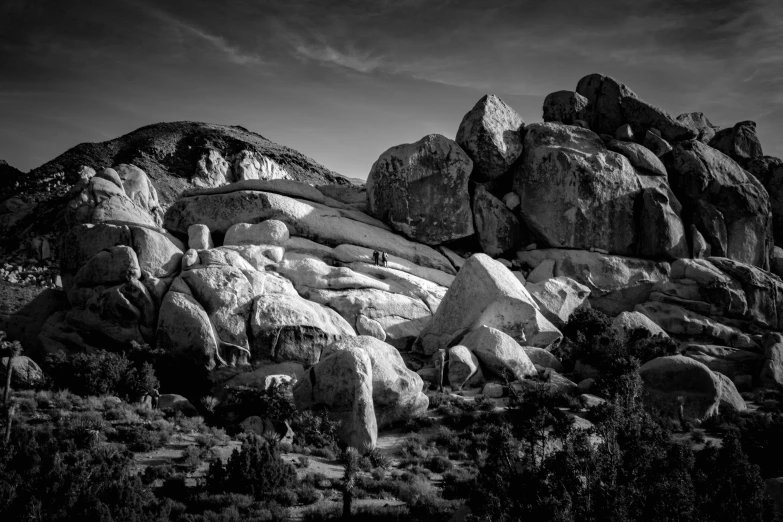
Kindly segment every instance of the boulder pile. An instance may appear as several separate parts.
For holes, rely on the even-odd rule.
[[[720,131],[700,112],[671,117],[610,77],[594,74],[581,79],[573,91],[557,91],[544,99],[543,122],[526,124],[513,109],[493,94],[483,97],[462,119],[454,140],[435,134],[385,150],[371,167],[366,186],[313,185],[294,179],[272,161],[246,149],[227,155],[204,153],[188,188],[167,206],[162,204],[153,182],[137,164],[122,164],[96,171],[88,168],[70,190],[64,213],[67,229],[58,246],[66,305],[28,323],[41,325],[30,345],[40,352],[82,350],[108,344],[119,350],[133,342],[155,346],[209,372],[217,398],[233,386],[265,387],[273,378],[293,382],[297,408],[325,407],[342,425],[340,436],[345,444],[372,448],[379,429],[427,411],[426,381],[455,388],[482,387],[489,396],[503,392],[499,380],[521,381],[544,374],[551,385],[575,394],[583,389],[559,374],[563,366],[549,351],[562,340],[561,329],[576,310],[592,307],[616,318],[613,329],[642,328],[683,342],[682,355],[651,361],[641,371],[650,395],[671,406],[672,397],[692,397],[686,408],[690,417],[701,419],[718,411],[721,404],[744,405],[734,385],[782,385],[783,280],[768,270],[783,271],[783,251],[775,246],[775,224],[783,218],[782,161],[764,156],[752,121]]]

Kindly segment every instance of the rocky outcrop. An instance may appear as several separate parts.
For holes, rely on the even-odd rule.
[[[512,211],[500,200],[496,198],[483,186],[478,186],[475,190],[473,197],[473,205],[474,225],[482,250],[492,257],[498,257],[508,252],[516,250],[521,244],[522,233],[519,221]]]
[[[293,389],[294,401],[298,410],[312,409],[321,406],[326,407],[330,419],[340,423],[337,435],[340,442],[364,452],[375,447],[378,429],[373,402],[373,373],[371,360],[365,350],[338,350],[311,367],[303,379],[296,384]]]
[[[270,219],[276,219],[286,224],[291,235],[305,238],[326,246],[335,247],[343,244],[356,245],[387,252],[416,264],[450,273],[455,272],[445,256],[428,246],[413,242],[386,230],[342,215],[340,210],[276,194],[259,191],[239,191],[230,193],[182,198],[166,211],[165,227],[173,232],[185,233],[191,224],[205,224],[213,232],[224,234],[235,223],[254,223]]]
[[[757,266],[765,266],[768,258],[767,232],[769,224],[770,203],[768,194],[760,182],[746,172],[728,156],[696,140],[677,143],[667,158],[666,164],[672,185],[672,189],[683,206],[683,216],[689,216],[711,247],[713,256],[723,256]],[[725,229],[725,242],[722,236]]]
[[[456,136],[456,142],[473,161],[473,179],[484,181],[496,179],[505,173],[522,152],[522,140],[521,135],[524,128],[524,122],[520,115],[495,95],[486,95],[480,99],[470,112],[463,117]]]
[[[709,145],[730,157],[744,168],[747,168],[750,161],[763,156],[761,144],[756,134],[756,124],[752,121],[742,121],[729,128],[717,131],[709,142]]]
[[[366,353],[370,360],[372,372],[372,397],[377,426],[383,428],[403,420],[420,416],[426,412],[429,402],[427,396],[422,392],[423,382],[420,376],[407,368],[399,352],[392,346],[372,337],[366,336],[344,338],[333,343],[323,352],[323,357],[328,358],[332,353],[346,350]]]
[[[537,375],[537,371],[523,348],[513,338],[494,328],[482,325],[464,337],[460,343],[476,356],[485,371],[499,377],[507,373],[515,379],[522,380],[531,376]]]
[[[468,192],[468,182],[474,163],[456,143],[440,135],[429,135],[415,143],[396,146],[383,153],[373,165],[367,180],[367,191],[369,206],[372,214],[388,224],[395,230],[414,240],[430,245],[434,245],[468,236],[474,232]]]
[[[643,136],[647,130],[657,129],[663,138],[671,142],[690,139],[696,136],[695,132],[664,111],[639,99],[629,88],[610,77],[597,74],[591,74],[580,79],[575,91],[586,98],[588,102],[587,110],[590,129],[598,133],[613,135],[616,129],[624,124],[629,124],[635,135]]]
[[[220,353],[220,345],[207,313],[194,297],[187,293],[178,292],[173,289],[166,294],[161,305],[157,326],[157,347],[165,352],[179,357],[198,367],[203,367],[208,370],[212,370],[220,364],[227,364],[226,359],[227,354]]]
[[[569,278],[561,276],[545,280],[539,283],[527,283],[525,287],[535,301],[543,315],[558,328],[562,328],[567,322],[573,312],[577,309],[585,306],[590,293],[590,289]]]
[[[763,340],[764,346],[764,356],[761,371],[759,375],[759,380],[764,387],[777,388],[783,386],[783,335],[776,333],[772,333],[765,336]]]
[[[550,123],[528,125],[526,129],[524,151],[521,162],[514,176],[514,189],[521,201],[520,214],[529,231],[547,246],[574,249],[595,248],[621,255],[637,255],[644,238],[643,253],[646,257],[672,257],[686,253],[683,228],[678,216],[676,198],[669,195],[665,177],[639,175],[625,157],[608,151],[597,135],[587,129]],[[651,231],[636,208],[644,190],[658,188],[661,196],[656,195],[653,200],[661,209],[652,213],[655,225]]]
[[[701,362],[711,370],[727,376],[733,380],[740,375],[749,375],[754,377],[759,375],[764,359],[764,355],[750,351],[722,346],[693,344],[688,344],[682,354],[687,357]]]
[[[616,256],[582,250],[548,249],[538,249],[518,252],[516,257],[524,266],[535,267],[545,260],[555,260],[554,276],[558,277],[565,276],[591,289],[589,300],[591,306],[611,316],[616,315],[624,311],[632,311],[635,305],[646,302],[656,282],[667,281],[670,265],[666,263],[627,257]]]
[[[648,317],[642,313],[633,311],[634,312],[622,312],[613,319],[611,328],[618,334],[624,332],[630,332],[634,330],[641,329],[645,330],[652,336],[659,335],[663,337],[669,337],[665,331]]]
[[[629,142],[622,142],[617,140],[613,140],[606,144],[609,150],[622,155],[627,158],[633,167],[642,174],[657,176],[666,176],[667,172],[663,164],[653,152],[645,146]]]
[[[251,351],[253,360],[270,360],[276,362],[294,361],[309,366],[319,361],[322,350],[335,341],[347,336],[352,337],[356,335],[350,324],[332,309],[297,296],[278,293],[270,293],[256,296],[253,301],[253,309],[249,324],[252,335]]]
[[[676,119],[696,133],[696,139],[704,143],[709,143],[715,134],[720,128],[712,124],[702,112],[693,112],[691,113],[685,113],[678,115]]]
[[[257,224],[241,223],[236,224],[229,228],[225,236],[223,243],[225,245],[272,245],[283,246],[289,238],[289,232],[287,226],[281,221],[270,219]]]
[[[23,355],[19,355],[14,357],[11,367],[11,384],[14,389],[28,389],[35,388],[44,384],[44,374],[41,368],[33,360]],[[8,357],[0,358],[0,381],[4,386],[7,378],[8,362]]]
[[[775,245],[783,245],[783,161],[778,158],[767,156],[763,156],[750,160],[746,168],[759,180],[767,191],[769,196],[771,205],[774,239]]]
[[[556,91],[546,96],[543,106],[543,121],[573,125],[578,121],[587,119],[586,112],[588,101],[585,97],[575,91]]]
[[[534,346],[546,346],[562,338],[561,333],[543,315],[525,288],[511,272],[500,263],[483,254],[476,254],[467,261],[456,277],[431,320],[422,331],[416,341],[416,346],[426,354],[431,354],[440,349],[445,349],[456,338],[483,325],[494,328],[521,342]]]

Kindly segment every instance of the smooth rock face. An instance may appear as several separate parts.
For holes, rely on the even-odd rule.
[[[541,283],[553,278],[556,262],[550,259],[546,259],[539,262],[532,271],[531,270],[526,279],[526,283],[535,284]]]
[[[638,329],[643,329],[650,333],[651,336],[660,335],[664,337],[670,336],[657,324],[645,315],[639,312],[634,311],[630,312],[625,311],[621,313],[613,319],[611,328],[619,334],[625,331],[629,332]]]
[[[523,159],[514,177],[514,189],[521,199],[520,213],[527,228],[549,246],[576,249],[596,248],[619,255],[637,255],[638,244],[642,238],[650,235],[636,212],[637,202],[643,189],[658,187],[665,191],[666,179],[658,176],[643,176],[637,173],[624,156],[608,151],[601,140],[593,132],[577,127],[547,123],[529,125],[526,130]],[[677,234],[677,227],[656,227],[655,233],[665,235],[649,240],[654,245],[678,244],[679,239],[666,234]],[[678,220],[675,209],[667,208],[665,214],[673,220]],[[664,251],[648,253],[651,257],[666,256],[668,252]],[[659,203],[671,208],[673,201]]]
[[[148,212],[158,226],[162,224],[163,210],[159,202],[157,192],[154,186],[149,179],[144,171],[132,164],[120,164],[114,168],[120,179],[126,196]]]
[[[414,240],[430,245],[434,245],[468,236],[474,232],[468,192],[468,181],[474,164],[464,151],[454,142],[440,135],[429,135],[415,143],[396,146],[383,153],[373,165],[367,180],[367,190],[369,205],[372,214],[388,224],[395,230]]]
[[[567,323],[570,316],[576,309],[584,307],[590,294],[590,289],[567,277],[557,277],[537,283],[527,283],[525,287],[539,307],[541,313],[557,327],[561,328]]]
[[[311,240],[326,246],[336,247],[343,244],[356,245],[389,253],[416,264],[454,274],[454,269],[444,256],[430,247],[409,241],[398,235],[378,227],[343,216],[339,210],[276,194],[258,191],[239,191],[230,193],[188,197],[179,200],[166,211],[165,226],[169,231],[185,233],[190,225],[198,223],[207,225],[213,232],[224,233],[235,223],[252,223],[274,218],[285,223],[291,235]],[[427,205],[432,207],[432,201]],[[467,205],[467,191],[465,197]]]
[[[672,150],[671,145],[665,140],[656,134],[650,131],[646,132],[642,145],[651,151],[655,156],[659,158],[668,152]]]
[[[683,397],[683,414],[686,419],[698,422],[719,413],[719,409],[723,386],[719,378],[705,365],[692,359],[679,355],[657,358],[642,365],[639,372],[644,382],[644,391],[656,406],[673,418],[678,418],[678,397]]]
[[[684,113],[677,116],[677,120],[690,128],[697,133],[696,139],[704,143],[709,143],[715,134],[720,128],[712,124],[702,112],[693,112],[691,113]]]
[[[696,133],[664,111],[641,100],[629,88],[610,77],[597,74],[591,74],[580,79],[575,90],[588,100],[588,122],[591,129],[598,133],[613,134],[617,128],[626,123],[630,125],[635,135],[643,136],[647,130],[654,128],[661,132],[662,137],[668,141],[678,141],[695,137]]]
[[[756,134],[756,124],[752,121],[743,121],[736,124],[731,128],[721,130],[715,133],[714,137],[709,141],[709,145],[730,157],[745,168],[747,168],[749,161],[763,156],[762,146]]]
[[[545,349],[532,347],[523,346],[524,351],[534,366],[540,366],[546,368],[550,368],[558,372],[562,372],[563,368],[561,363],[554,354]]]
[[[206,225],[198,224],[194,224],[189,227],[187,232],[188,234],[188,249],[193,249],[198,250],[214,248],[214,244],[209,229]]]
[[[164,298],[160,309],[157,326],[157,347],[207,369],[211,370],[216,367],[218,363],[225,363],[225,359],[219,351],[219,346],[208,315],[201,305],[190,295],[174,291],[169,291]]]
[[[164,234],[142,227],[130,227],[132,238],[131,245],[137,256],[139,265],[143,278],[164,278],[175,275],[179,272],[181,261],[185,247],[183,243],[169,234]]]
[[[461,389],[464,387],[472,387],[472,385],[477,385],[483,382],[483,374],[477,358],[468,348],[463,345],[458,345],[453,347],[449,348],[448,363],[448,381],[453,389]]]
[[[685,347],[683,355],[703,363],[714,372],[718,372],[732,379],[740,375],[758,375],[764,361],[764,355],[736,348],[711,345],[690,344]]]
[[[312,409],[318,406],[326,406],[330,419],[341,423],[338,433],[340,442],[364,452],[375,447],[378,431],[373,403],[373,378],[372,364],[369,356],[364,350],[338,350],[311,367],[305,376],[293,388],[294,401],[298,410]]]
[[[496,257],[519,247],[521,235],[520,224],[517,218],[502,201],[496,198],[482,186],[478,186],[474,192],[473,203],[474,226],[484,253],[492,257]]]
[[[670,267],[669,263],[657,262],[634,258],[608,255],[582,250],[543,249],[517,252],[517,260],[529,266],[538,266],[543,260],[550,259],[556,262],[554,276],[563,276],[568,277],[589,288],[591,292],[589,299],[591,306],[611,316],[616,315],[623,311],[631,311],[635,305],[646,302],[656,282],[667,280]]]
[[[741,412],[747,410],[747,405],[737,389],[733,381],[727,376],[719,372],[714,372],[720,383],[721,389],[719,406],[722,411],[726,411],[728,409],[732,409]]]
[[[319,304],[294,296],[282,294],[266,294],[255,297],[250,325],[252,333],[252,355],[254,360],[271,360],[277,362],[293,361],[308,365],[313,364],[320,359],[322,350],[331,343],[345,336],[356,336],[353,328],[335,311]]]
[[[426,413],[429,403],[427,396],[422,392],[423,382],[420,376],[407,368],[398,350],[392,346],[372,337],[360,336],[344,338],[333,343],[325,350],[322,357],[328,357],[331,353],[344,350],[356,350],[365,352],[370,359],[372,370],[372,396],[377,425],[382,428],[401,420],[420,416]]]
[[[524,122],[520,115],[495,95],[485,95],[463,118],[456,135],[456,141],[473,162],[473,177],[482,180],[493,180],[504,174],[522,152],[522,143],[521,134],[524,127]]]
[[[537,371],[524,350],[513,338],[496,329],[482,325],[464,337],[460,343],[477,357],[484,369],[488,372],[501,377],[504,371],[508,371],[515,379],[520,380],[530,376],[537,375]]]
[[[543,316],[530,295],[516,277],[505,267],[484,254],[476,254],[468,260],[458,274],[431,320],[422,331],[416,342],[417,347],[426,354],[431,354],[442,348],[446,348],[453,339],[483,325],[495,328],[526,344],[534,346],[546,346],[562,337],[557,328]]]
[[[637,247],[637,254],[641,257],[664,257],[668,259],[688,258],[690,253],[683,223],[680,218],[681,206],[672,192],[666,187],[652,187],[643,190],[640,197],[641,210],[637,210],[637,219],[640,224],[640,232]]]
[[[657,176],[666,176],[667,172],[663,164],[653,152],[646,147],[635,143],[612,140],[607,144],[607,148],[624,156],[628,159],[632,166],[645,174]]]
[[[710,221],[717,222],[717,227],[725,227],[727,237],[725,245],[715,240],[715,228],[708,229],[703,222],[695,221],[697,226],[711,246],[713,255],[723,256],[757,266],[764,266],[767,261],[767,232],[771,208],[767,192],[758,180],[746,172],[728,156],[696,140],[677,143],[666,161],[672,185],[672,189],[683,206],[683,215],[692,212],[704,213],[697,205],[702,201],[711,204],[716,212]]]
[[[571,91],[557,91],[546,96],[543,106],[543,121],[567,124],[572,126],[578,120],[586,120],[586,110],[588,102],[586,98],[578,93]]]
[[[289,238],[289,232],[287,226],[281,221],[270,219],[257,224],[241,223],[236,224],[229,228],[225,236],[223,244],[227,246],[230,245],[260,245],[264,244],[273,245],[284,246]]]
[[[775,244],[779,245],[783,245],[783,161],[778,158],[767,156],[753,159],[748,162],[747,169],[761,182],[768,192],[773,216],[773,228]]]
[[[768,387],[775,388],[783,386],[783,336],[778,333],[772,333],[765,336],[764,340],[764,359],[759,377],[761,384]]]

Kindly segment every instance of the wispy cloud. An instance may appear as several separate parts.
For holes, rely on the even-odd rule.
[[[265,63],[261,56],[256,53],[243,50],[238,46],[229,42],[226,38],[212,33],[205,29],[182,18],[177,17],[156,7],[147,5],[137,4],[149,15],[163,22],[170,27],[180,31],[207,44],[220,53],[230,62],[239,65],[247,66],[254,65],[259,65]]]
[[[359,52],[353,49],[346,52],[340,51],[329,45],[321,45],[317,46],[302,44],[298,44],[295,48],[296,55],[301,58],[318,62],[328,65],[332,65],[342,67],[363,73],[374,72],[383,66],[383,60],[366,52]]]

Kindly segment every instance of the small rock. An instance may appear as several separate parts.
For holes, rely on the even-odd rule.
[[[633,131],[630,125],[624,124],[618,128],[615,132],[615,138],[622,141],[634,141],[634,136]]]
[[[482,393],[485,397],[492,398],[500,398],[504,395],[504,390],[502,385],[498,383],[487,383],[484,387]]]

